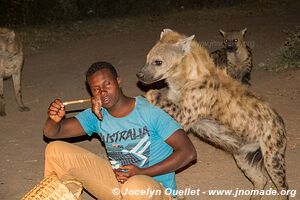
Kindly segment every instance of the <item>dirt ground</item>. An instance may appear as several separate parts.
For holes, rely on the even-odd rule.
[[[137,80],[135,73],[144,65],[146,54],[158,39],[162,28],[170,28],[188,35],[195,34],[198,41],[202,42],[211,50],[219,48],[216,44],[222,39],[218,33],[218,29],[248,28],[247,38],[253,49],[255,66],[252,76],[252,90],[269,102],[282,116],[286,124],[288,135],[288,144],[286,156],[287,172],[287,178],[290,189],[300,191],[300,173],[299,169],[300,161],[300,108],[300,71],[290,71],[277,73],[264,71],[258,68],[258,63],[266,63],[274,58],[273,54],[282,44],[286,36],[283,31],[299,24],[300,14],[286,12],[280,15],[275,13],[266,15],[249,15],[234,17],[227,16],[217,19],[204,18],[197,21],[184,21],[175,19],[169,23],[153,22],[151,27],[142,27],[132,31],[124,31],[104,32],[70,42],[61,43],[36,53],[26,54],[26,60],[23,73],[23,95],[25,104],[30,107],[32,111],[22,113],[17,111],[11,79],[4,82],[7,116],[0,118],[0,156],[0,199],[5,200],[19,199],[42,179],[43,173],[45,141],[42,134],[42,129],[46,116],[46,111],[50,102],[55,98],[67,100],[89,97],[84,83],[84,73],[91,63],[102,60],[110,61],[117,67],[123,80],[123,89],[127,95],[134,96],[144,93],[136,86]],[[198,155],[197,163],[176,175],[179,189],[191,188],[206,191],[210,189],[251,189],[252,185],[236,166],[231,156],[189,135],[197,149]],[[106,156],[103,148],[97,138],[87,138],[76,143],[100,155]],[[187,196],[187,199],[232,199],[232,196],[210,196],[202,194],[197,196]],[[68,116],[75,115],[77,110],[87,108],[88,104],[72,106],[67,108],[70,112]],[[92,199],[88,194],[84,192],[83,199]],[[248,197],[241,196],[234,199],[248,199]],[[274,197],[266,196],[262,199],[274,199]],[[298,193],[293,199],[299,199]]]

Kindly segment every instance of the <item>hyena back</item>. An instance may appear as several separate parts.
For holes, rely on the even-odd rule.
[[[250,84],[249,82],[251,78],[251,73],[253,66],[253,58],[252,54],[251,49],[246,43],[245,38],[245,34],[247,30],[246,28],[240,31],[231,31],[227,32],[220,30],[221,35],[223,36],[223,40],[224,48],[214,51],[210,55],[213,59],[216,66],[221,68],[225,68],[227,72],[231,77],[240,81],[245,84]]]
[[[5,78],[13,77],[13,81],[14,87],[17,103],[20,111],[29,111],[30,109],[24,105],[22,100],[21,85],[21,73],[23,65],[23,51],[22,44],[16,36],[14,31],[6,28],[0,28],[0,116],[6,116],[5,109],[5,103],[3,89],[3,82]]]
[[[186,131],[191,131],[206,141],[232,154],[238,166],[253,184],[255,189],[264,189],[269,176],[279,191],[287,189],[285,165],[286,133],[285,127],[282,119],[268,104],[257,97],[245,86],[231,78],[223,69],[216,68],[211,58],[206,50],[193,40],[193,36],[187,37],[166,28],[161,34],[161,38],[150,51],[147,56],[147,60],[145,65],[137,75],[140,81],[147,83],[152,83],[160,80],[165,79],[169,87],[165,90],[151,90],[146,93],[146,97],[151,103],[160,107],[166,111],[180,123]],[[258,196],[252,196],[251,199],[259,199],[262,197]],[[287,199],[287,196],[280,196],[280,199]]]

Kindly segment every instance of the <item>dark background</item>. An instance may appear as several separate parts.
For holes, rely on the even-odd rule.
[[[14,27],[17,25],[36,25],[80,20],[90,18],[115,18],[127,16],[138,16],[142,15],[151,16],[157,16],[172,12],[179,12],[185,10],[197,10],[205,8],[211,8],[235,6],[247,6],[256,5],[267,6],[271,4],[277,4],[279,7],[283,4],[288,4],[294,1],[251,0],[253,1],[247,0],[0,0],[0,11],[1,15],[0,20],[0,26]]]

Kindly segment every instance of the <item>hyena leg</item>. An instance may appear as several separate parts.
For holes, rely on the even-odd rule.
[[[251,73],[249,72],[247,72],[243,74],[241,80],[241,82],[247,85],[251,85],[250,82],[251,77]]]
[[[19,111],[23,112],[24,111],[29,111],[30,109],[24,105],[22,100],[21,85],[21,70],[16,73],[12,75],[13,79],[15,94],[18,106]]]
[[[162,109],[174,118],[176,117],[174,116],[178,116],[177,112],[178,114],[180,112],[180,108],[175,104],[173,103],[169,100],[167,98],[166,92],[164,93],[160,91],[162,90],[158,90],[154,89],[156,90],[149,90],[146,94],[145,96],[148,101],[152,104],[161,108]]]
[[[286,140],[285,138],[282,138],[279,144],[277,141],[277,145],[273,144],[272,148],[265,146],[262,145],[262,151],[264,158],[264,165],[272,181],[276,187],[279,193],[287,191],[288,187],[286,180],[285,156]],[[284,200],[288,199],[288,196],[284,195],[280,195],[278,199]]]
[[[0,77],[0,116],[4,116],[6,115],[5,110],[5,104],[4,93],[3,86],[4,88],[3,83],[3,77]]]
[[[167,100],[167,91],[165,90],[152,89],[148,91],[145,95],[145,97],[151,104],[159,106],[162,102]]]
[[[243,152],[242,151],[238,153],[233,154],[233,156],[235,160],[237,165],[248,179],[251,181],[254,186],[254,190],[263,190],[265,187],[267,183],[267,174],[262,165],[263,159],[262,161],[260,149],[253,149],[253,151]],[[261,199],[261,197],[258,193],[257,195],[252,195],[250,199],[253,200],[257,200]]]
[[[241,81],[246,84],[251,85],[250,83],[251,77],[252,65],[253,67],[252,58],[248,63],[246,68],[243,73]]]
[[[171,116],[184,127],[185,131],[187,126],[187,125],[192,122],[192,119],[187,117],[184,117],[184,114],[180,107],[168,99],[166,93],[163,93],[159,90],[151,90],[147,92],[145,96],[148,101],[152,104],[162,109],[166,112]]]

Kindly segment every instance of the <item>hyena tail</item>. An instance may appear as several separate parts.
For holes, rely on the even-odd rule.
[[[196,136],[205,141],[209,143],[230,153],[232,153],[237,152],[241,144],[237,137],[233,137],[235,136],[234,131],[217,121],[212,119],[201,119],[191,125],[191,130]]]

